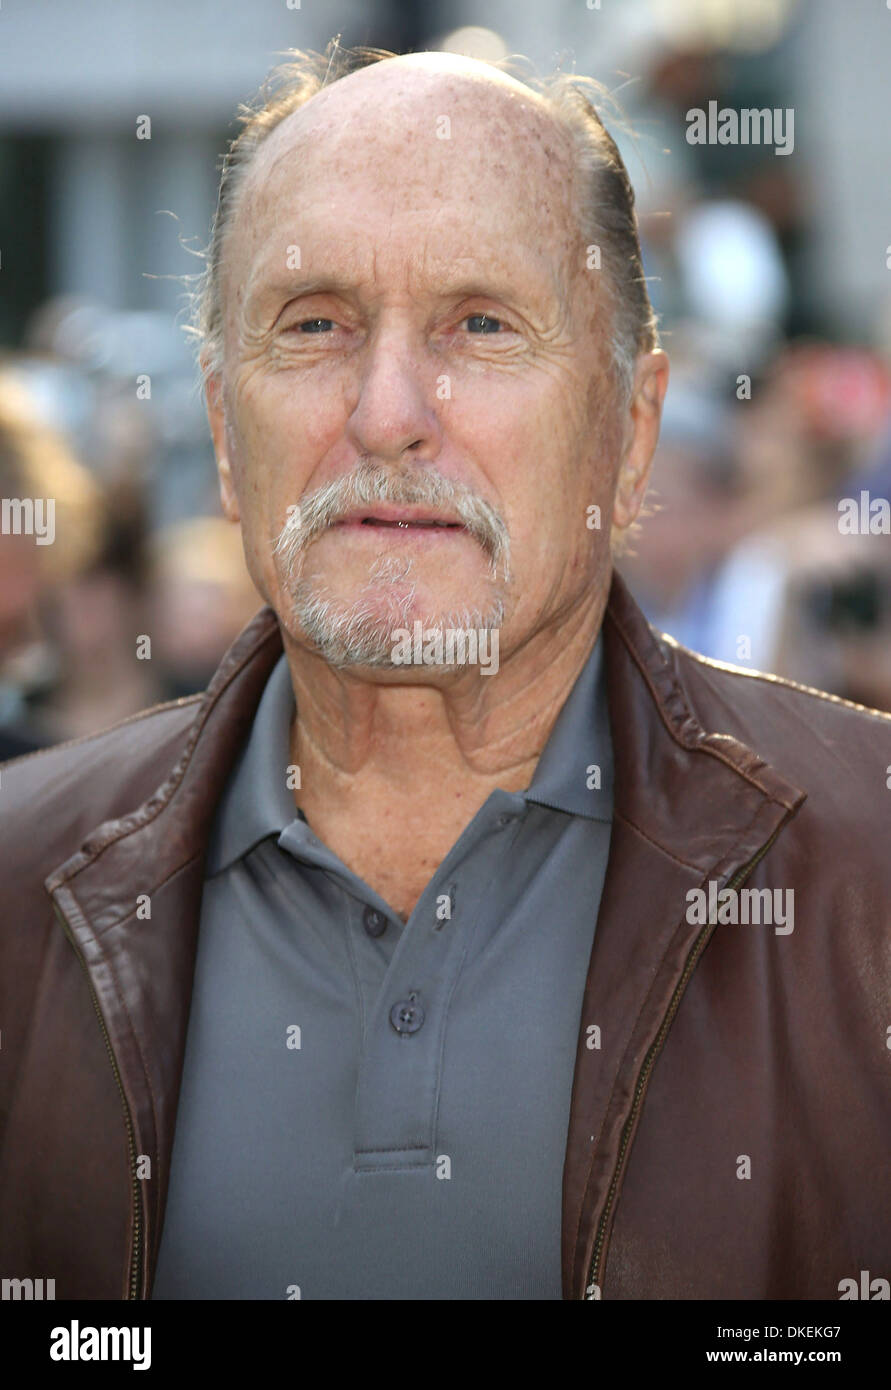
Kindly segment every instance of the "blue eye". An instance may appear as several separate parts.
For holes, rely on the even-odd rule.
[[[470,332],[488,333],[497,332],[501,325],[501,321],[498,319],[486,314],[477,314],[468,317],[465,321],[470,327]]]
[[[317,318],[301,322],[299,326],[301,332],[309,333],[313,333],[329,331],[333,326],[333,320],[322,318]]]

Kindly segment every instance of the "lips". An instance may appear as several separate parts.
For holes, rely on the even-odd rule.
[[[334,524],[339,526],[368,527],[408,530],[464,530],[463,525],[454,519],[408,507],[383,506],[370,509],[357,510]]]
[[[440,521],[419,521],[391,520],[370,517],[364,518],[359,524],[363,526],[372,526],[394,528],[426,528],[461,529],[458,524]]]

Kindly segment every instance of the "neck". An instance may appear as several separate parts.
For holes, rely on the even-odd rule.
[[[498,671],[488,676],[470,665],[455,675],[435,677],[425,670],[421,684],[390,673],[336,669],[282,632],[298,711],[291,733],[291,758],[301,769],[301,790],[295,798],[303,809],[323,792],[328,807],[345,800],[360,787],[373,793],[425,804],[450,796],[465,800],[471,786],[482,800],[495,785],[512,792],[526,788],[558,715],[597,639],[606,603],[606,592],[563,615],[560,623],[542,629],[502,657]]]

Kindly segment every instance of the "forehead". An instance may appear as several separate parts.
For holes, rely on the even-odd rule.
[[[496,76],[396,68],[382,62],[331,85],[282,122],[259,148],[246,174],[227,244],[227,265],[243,285],[283,262],[282,243],[307,243],[312,255],[333,261],[345,245],[380,267],[389,255],[394,266],[415,258],[431,268],[455,262],[540,265],[559,275],[568,254],[576,255],[581,234],[574,212],[573,143],[539,96],[512,79]]]

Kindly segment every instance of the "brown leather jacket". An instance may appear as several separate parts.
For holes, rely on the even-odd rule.
[[[841,1280],[891,1276],[891,950],[891,718],[776,679],[714,665],[654,633],[617,577],[603,627],[615,761],[615,811],[610,858],[583,1003],[564,1175],[562,1245],[565,1298],[838,1299]],[[0,774],[0,924],[0,1277],[56,1279],[56,1298],[147,1298],[150,1294],[164,1211],[191,992],[206,843],[214,809],[282,644],[273,612],[264,608],[234,643],[204,695],[156,707],[99,734],[16,759]],[[690,889],[727,886],[779,890],[785,926],[691,922]],[[794,930],[788,932],[788,891],[794,891]],[[137,906],[149,894],[151,918]]]

